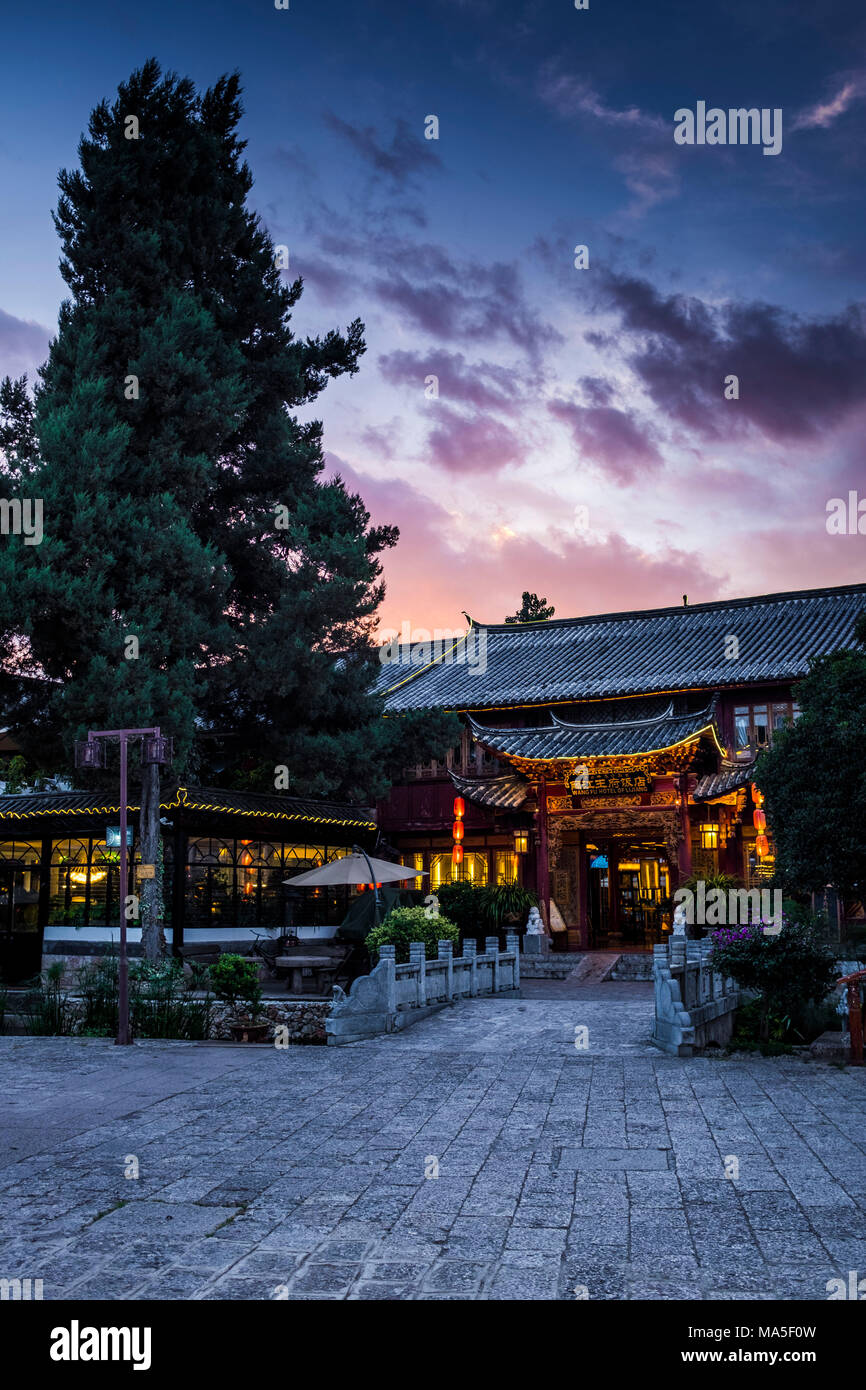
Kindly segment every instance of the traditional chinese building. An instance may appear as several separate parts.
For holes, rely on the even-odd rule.
[[[160,871],[163,877],[167,941],[176,948],[199,941],[248,944],[256,935],[293,926],[303,933],[333,929],[345,917],[354,888],[340,886],[303,890],[302,923],[292,921],[292,897],[284,880],[349,852],[355,842],[372,851],[377,834],[369,808],[307,798],[230,791],[211,787],[178,786],[165,790],[160,805],[162,849]],[[118,796],[86,790],[0,796],[0,978],[9,984],[31,976],[53,957],[72,959],[102,952],[119,938],[119,859]],[[141,861],[137,803],[130,801],[130,893]],[[140,939],[140,927],[130,921],[129,938],[134,951]]]
[[[546,922],[573,948],[613,946],[649,947],[668,928],[670,895],[692,872],[733,874],[751,886],[773,873],[772,827],[763,828],[751,776],[756,753],[772,743],[776,731],[799,716],[796,688],[811,658],[851,644],[856,619],[866,606],[866,584],[686,606],[521,624],[471,625],[467,637],[436,653],[404,647],[382,675],[388,717],[435,706],[460,714],[463,734],[444,761],[412,768],[377,810],[380,830],[411,866],[429,871],[431,888],[458,876],[479,884],[518,881],[538,894]],[[454,853],[454,802],[459,796],[466,806],[459,849]]]

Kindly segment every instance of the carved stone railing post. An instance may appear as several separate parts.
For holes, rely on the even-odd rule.
[[[473,997],[478,994],[477,973],[477,945],[475,941],[467,939],[463,944],[463,958],[469,961],[469,996]]]
[[[497,936],[487,936],[485,939],[485,952],[488,956],[492,956],[492,967],[491,976],[492,994],[499,992],[500,984],[499,940]]]
[[[512,963],[512,988],[516,990],[520,988],[520,939],[518,933],[514,932],[506,934],[506,951],[514,954],[514,959]]]
[[[418,1007],[424,1007],[427,1001],[426,988],[426,954],[424,942],[411,942],[409,947],[410,957],[410,963],[416,972],[416,1003]]]
[[[380,962],[386,963],[387,981],[386,1008],[389,1014],[396,1014],[396,947],[392,945],[383,945],[380,949]]]
[[[438,958],[447,962],[446,977],[446,988],[445,992],[447,1000],[453,998],[453,943],[449,940],[438,940]]]

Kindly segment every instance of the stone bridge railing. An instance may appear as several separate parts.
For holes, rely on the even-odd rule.
[[[479,954],[473,941],[464,941],[462,957],[454,958],[452,941],[439,941],[437,960],[426,960],[424,943],[411,943],[409,963],[396,965],[394,946],[381,946],[379,962],[370,974],[354,980],[348,995],[335,985],[333,1003],[326,1024],[328,1045],[339,1045],[395,1031],[411,1025],[455,1000],[499,993],[518,993],[520,985],[519,937],[509,933],[505,952],[499,951],[497,937],[487,937],[484,952]]]
[[[653,966],[655,1001],[655,1021],[652,1042],[667,1052],[681,1056],[690,1056],[712,1043],[725,1047],[732,1035],[736,1010],[741,1001],[740,990],[734,981],[713,970],[708,962],[713,943],[708,939],[694,941],[681,937],[669,937],[666,942],[654,947]]]

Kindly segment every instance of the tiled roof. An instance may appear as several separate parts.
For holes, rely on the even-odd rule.
[[[724,760],[721,771],[703,777],[698,781],[693,793],[694,800],[708,800],[728,794],[749,782],[753,775],[754,762],[743,763],[735,766]]]
[[[450,777],[456,789],[459,793],[477,804],[495,809],[517,810],[522,806],[529,792],[529,785],[524,778],[515,773],[491,778],[466,778],[451,772]]]
[[[165,793],[159,810],[168,811],[180,808],[253,815],[271,819],[339,825],[368,830],[376,829],[369,807],[313,799],[234,791],[210,787],[180,787]],[[73,791],[0,796],[0,819],[20,819],[39,815],[56,816],[80,815],[93,816],[119,813],[119,799],[106,793]],[[127,812],[138,812],[140,802],[129,802]]]
[[[375,824],[370,807],[324,800],[247,792],[235,792],[213,787],[190,787],[179,789],[185,809],[219,810],[286,820],[314,821],[320,823],[340,824],[365,829],[375,829]]]
[[[460,660],[460,647],[424,668],[407,664],[385,666],[379,688],[386,693],[386,713],[434,707],[464,710],[573,701],[793,680],[807,673],[809,659],[852,643],[855,620],[866,607],[866,583],[661,609],[532,623],[473,626],[486,634],[486,655],[476,642],[469,662]],[[732,636],[739,642],[739,657],[729,660],[724,654]]]
[[[484,745],[505,756],[541,760],[560,759],[580,759],[631,755],[667,749],[694,737],[712,726],[715,700],[696,713],[675,715],[671,701],[660,717],[589,724],[569,723],[552,715],[552,723],[538,728],[509,729],[485,727],[470,717],[468,721],[473,736]]]

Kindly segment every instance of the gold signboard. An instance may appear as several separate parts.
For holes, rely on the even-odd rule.
[[[651,779],[642,771],[621,770],[598,772],[578,767],[567,782],[573,795],[598,797],[603,796],[625,796],[645,793],[651,791]]]

